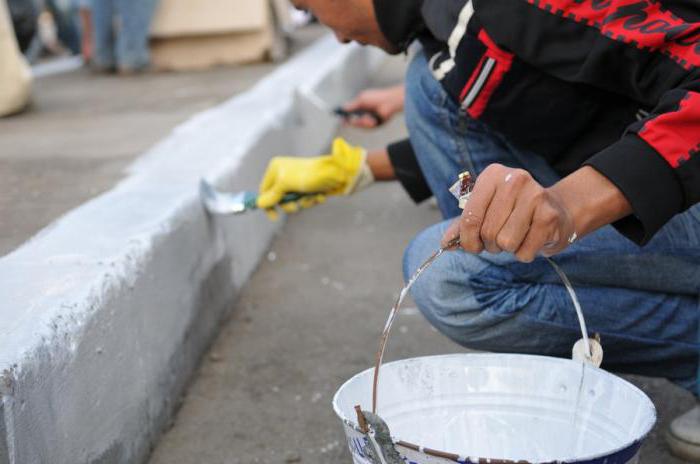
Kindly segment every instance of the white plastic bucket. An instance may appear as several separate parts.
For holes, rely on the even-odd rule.
[[[529,355],[503,354],[456,354],[407,359],[386,364],[382,368],[377,412],[389,427],[395,447],[408,464],[507,462],[617,464],[638,462],[638,448],[656,422],[656,411],[650,399],[640,390],[626,381],[595,367],[571,360]],[[333,400],[334,411],[343,422],[354,464],[368,464],[367,438],[358,427],[354,406],[360,404],[364,410],[371,404],[372,386],[372,368],[356,375],[340,387]]]

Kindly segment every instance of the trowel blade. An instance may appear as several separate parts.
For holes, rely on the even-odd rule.
[[[218,190],[205,180],[201,178],[199,188],[200,198],[205,208],[210,214],[219,215],[234,215],[244,213],[248,208],[247,203],[251,194],[245,191],[234,193],[226,192],[222,192]]]

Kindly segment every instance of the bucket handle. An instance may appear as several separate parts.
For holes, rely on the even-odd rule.
[[[564,284],[576,311],[582,338],[575,343],[572,349],[572,359],[580,362],[598,367],[602,364],[603,352],[599,334],[595,334],[594,338],[589,337],[585,319],[577,296],[572,284],[564,272],[555,261],[548,257],[544,258],[550,264]],[[372,447],[371,456],[374,463],[381,464],[401,464],[403,461],[395,461],[394,458],[397,453],[390,435],[388,427],[384,421],[373,412],[362,411],[359,404],[356,408],[358,424],[362,433],[366,435]],[[469,171],[465,171],[459,175],[459,179],[449,190],[458,199],[460,209],[464,209],[471,193],[474,183]],[[419,267],[418,272],[414,275],[414,279],[445,251],[459,245],[460,238],[456,237],[435,253]],[[376,407],[377,384],[375,380],[372,391],[373,403],[373,411]],[[387,340],[392,321],[391,316],[385,329]],[[381,369],[383,358],[383,350],[380,349],[378,369]],[[436,452],[435,456],[444,457],[448,456]],[[396,311],[398,315],[399,308],[397,304]]]
[[[600,341],[600,337],[597,333],[593,339],[589,337],[585,319],[578,298],[574,289],[573,285],[563,271],[555,261],[549,257],[544,257],[552,267],[563,282],[573,304],[578,320],[582,338],[577,341],[572,349],[572,359],[599,367],[602,363],[603,355],[603,350]],[[466,206],[474,186],[475,180],[468,170],[459,174],[458,179],[449,189],[450,193],[457,199],[459,208],[463,210]],[[446,248],[452,248],[459,245],[460,239],[461,238],[457,237],[448,244]]]
[[[546,257],[547,262],[551,265],[562,281],[567,291],[574,306],[577,316],[582,337],[574,345],[572,349],[572,359],[599,367],[602,363],[603,357],[603,351],[599,334],[595,334],[593,338],[589,337],[585,319],[576,293],[572,284],[564,272],[553,259]]]

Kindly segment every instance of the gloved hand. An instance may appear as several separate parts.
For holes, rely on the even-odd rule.
[[[302,208],[307,208],[324,201],[327,195],[347,195],[366,187],[374,181],[374,177],[366,161],[366,152],[363,148],[351,145],[341,138],[336,138],[332,144],[332,154],[308,158],[300,157],[276,157],[271,160],[259,188],[258,207],[266,210],[274,216],[274,209],[286,193],[312,194],[298,201],[279,205],[285,212],[295,212]]]

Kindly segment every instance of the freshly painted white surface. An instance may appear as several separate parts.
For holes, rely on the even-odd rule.
[[[129,176],[116,187],[64,216],[16,251],[0,259],[0,463],[129,463],[142,462],[170,417],[189,375],[240,287],[250,275],[280,223],[270,223],[261,212],[226,218],[207,218],[198,200],[198,181],[203,175],[223,189],[254,189],[270,157],[275,154],[318,153],[327,145],[338,123],[302,95],[313,93],[332,105],[344,101],[357,91],[382,60],[381,53],[354,46],[341,46],[328,36],[266,78],[251,90],[182,124],[130,168]]]
[[[655,423],[656,415],[653,403],[641,390],[624,380],[591,365],[569,360],[539,356],[503,354],[476,354],[472,353],[414,358],[383,365],[379,385],[379,400],[377,412],[386,422],[395,441],[401,440],[427,448],[453,453],[463,457],[512,460],[534,462],[578,462],[609,455],[645,438]],[[373,370],[368,369],[347,381],[338,391],[333,402],[336,414],[344,421],[352,453],[359,455],[355,462],[362,462],[362,451],[352,445],[357,436],[349,426],[356,423],[355,405],[360,404],[364,410],[370,410]],[[420,463],[434,462],[434,458],[424,455],[417,458]]]

